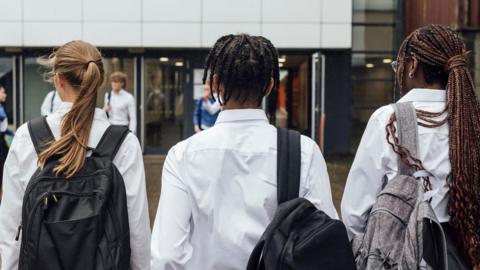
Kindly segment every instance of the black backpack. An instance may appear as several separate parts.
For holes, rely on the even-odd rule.
[[[57,163],[57,158],[53,158],[47,161],[43,170],[37,169],[26,188],[22,209],[22,224],[19,228],[22,232],[19,266],[19,270],[72,270],[129,269],[130,263],[130,241],[126,194],[124,182],[120,173],[112,161],[123,141],[129,132],[127,128],[116,126],[110,126],[105,132],[96,149],[92,149],[92,155],[86,158],[85,165],[76,175],[68,179],[54,175],[53,169]],[[28,123],[29,132],[37,153],[41,153],[54,139],[45,118],[41,117],[33,120]]]
[[[345,227],[341,221],[332,219],[322,211],[318,210],[312,203],[303,198],[299,198],[300,166],[301,153],[300,148],[300,134],[295,131],[289,131],[285,129],[278,129],[277,186],[277,193],[279,206],[274,217],[254,249],[249,259],[247,270],[263,269],[268,270],[314,270],[321,269],[328,270],[332,269],[345,270],[356,269],[355,263]]]

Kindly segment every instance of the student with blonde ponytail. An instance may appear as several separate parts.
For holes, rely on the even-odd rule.
[[[73,41],[63,45],[41,62],[52,70],[46,75],[54,85],[63,102],[58,110],[45,118],[34,119],[18,129],[6,161],[4,177],[4,190],[0,212],[0,252],[3,269],[149,269],[149,252],[150,232],[142,152],[137,138],[124,127],[111,127],[104,111],[96,107],[97,91],[104,80],[104,71],[100,52],[91,44],[81,41]]]

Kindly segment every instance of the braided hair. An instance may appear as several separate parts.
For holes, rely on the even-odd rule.
[[[463,41],[453,30],[448,27],[440,25],[430,25],[418,29],[407,37],[400,48],[398,59],[416,58],[423,72],[426,83],[438,83],[445,86],[447,91],[447,106],[443,112],[429,112],[421,110],[417,110],[419,125],[429,128],[438,127],[446,123],[449,125],[449,158],[451,165],[450,181],[448,181],[450,191],[449,196],[448,210],[450,217],[450,223],[457,237],[474,270],[480,270],[480,111],[480,104],[474,92],[475,87],[468,69],[467,52]],[[392,146],[395,152],[399,153],[403,160],[416,168],[423,168],[420,161],[411,157],[406,149],[398,145],[393,124],[396,117],[392,116],[387,126],[387,139]],[[400,91],[404,95],[407,90],[404,85],[405,65],[400,65],[398,71]],[[438,120],[445,112],[449,112],[445,119]],[[393,143],[389,140],[393,136]],[[424,186],[428,188],[428,181]]]
[[[217,92],[217,98],[222,105],[226,104],[231,98],[240,103],[255,102],[260,106],[272,78],[274,83],[273,90],[277,90],[279,83],[279,72],[278,53],[270,40],[260,36],[252,36],[245,34],[238,35],[228,35],[220,37],[210,51],[206,58],[203,80],[204,85],[208,79],[210,82],[211,97],[215,99],[214,92]],[[219,89],[214,89],[213,80],[214,75],[218,76],[216,87],[223,85],[224,90],[221,97]]]

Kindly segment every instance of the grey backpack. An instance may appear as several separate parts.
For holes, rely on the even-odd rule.
[[[364,234],[355,236],[352,245],[358,270],[369,269],[402,269],[407,270],[424,269],[447,270],[446,242],[443,230],[433,211],[429,201],[424,199],[424,189],[421,177],[432,176],[426,171],[414,171],[399,159],[399,174],[385,184],[370,212]],[[411,103],[398,103],[393,105],[397,121],[397,129],[400,145],[407,148],[414,158],[417,152],[417,120],[415,110]]]

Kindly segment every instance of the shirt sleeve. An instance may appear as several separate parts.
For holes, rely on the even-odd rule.
[[[189,241],[190,230],[191,208],[189,202],[187,190],[181,178],[180,171],[181,169],[174,156],[175,156],[172,149],[167,156],[164,166],[162,176],[162,187],[160,199],[152,235],[152,240],[151,244],[152,256],[151,261],[152,269],[159,270],[180,270],[185,269],[185,266],[192,256],[193,250],[192,246]]]
[[[193,122],[194,126],[199,125],[198,120],[200,114],[201,106],[201,100],[200,100],[196,102],[195,105],[193,117]]]
[[[350,238],[357,234],[360,234],[364,232],[365,227],[370,210],[376,200],[376,196],[381,190],[384,175],[386,174],[388,162],[386,157],[396,155],[386,141],[386,137],[385,126],[380,123],[378,119],[373,116],[368,123],[360,143],[354,160],[348,176],[342,199],[341,205],[342,219],[346,226]]]
[[[332,196],[330,182],[327,169],[326,163],[317,144],[312,142],[312,155],[311,162],[308,167],[306,183],[307,182],[306,193],[303,197],[307,199],[315,205],[319,209],[323,211],[330,217],[335,219],[339,218],[338,214],[334,206]]]
[[[203,101],[203,106],[204,104],[205,108],[210,115],[213,115],[217,113],[221,110],[221,106],[218,101],[212,102],[211,102],[209,98],[207,102]]]
[[[48,115],[50,114],[51,102],[51,96],[52,96],[54,92],[52,91],[45,96],[45,97],[42,103],[41,108],[41,115],[44,116]]]
[[[129,129],[135,134],[136,134],[137,123],[136,112],[135,100],[132,95],[130,101],[128,104],[129,125]]]
[[[146,243],[150,243],[150,236],[151,238],[146,188],[144,166],[142,152],[138,140],[133,134],[128,134],[114,161],[125,182],[130,233],[131,261],[131,270],[141,270],[150,269],[150,246]]]
[[[15,240],[20,225],[21,225],[22,202],[25,189],[24,182],[22,182],[22,178],[19,161],[17,153],[21,151],[22,143],[15,139],[14,138],[4,166],[2,193],[2,198],[0,206],[0,253],[2,269],[7,270],[13,270],[18,269],[18,265],[20,248],[20,241]]]

